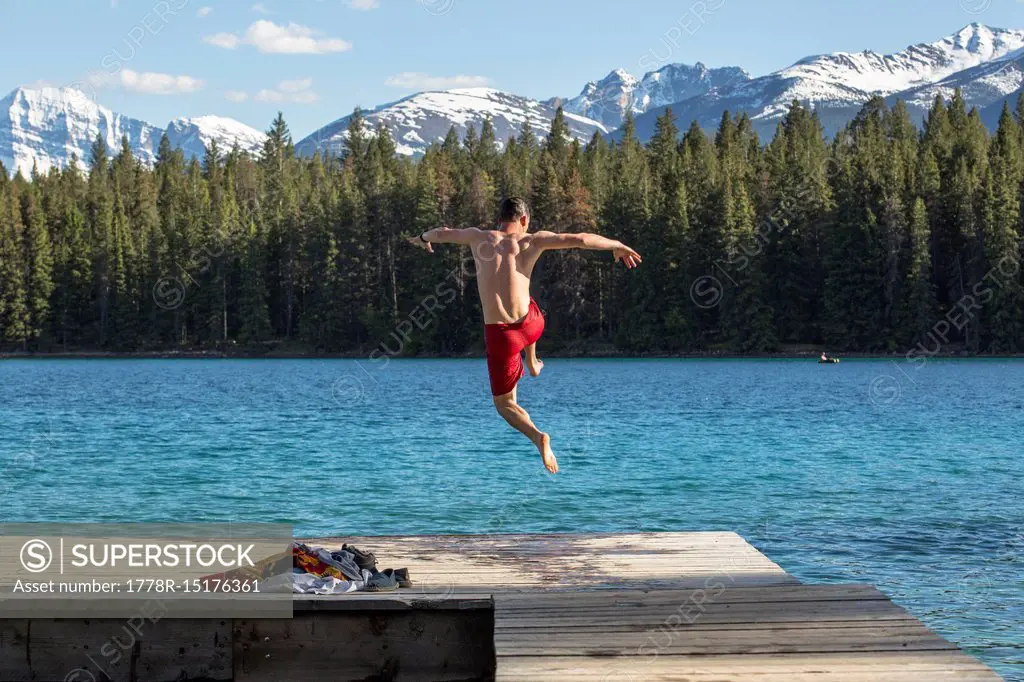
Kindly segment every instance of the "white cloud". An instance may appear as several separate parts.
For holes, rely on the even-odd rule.
[[[305,78],[307,79],[295,80],[286,80],[279,83],[278,89],[284,92],[293,93],[309,90],[312,86],[313,82],[312,78]]]
[[[254,12],[265,15],[269,15],[273,13],[271,10],[262,3],[257,3],[251,6],[251,10]]]
[[[220,33],[204,37],[204,41],[212,45],[226,49],[235,49],[241,44],[252,45],[264,54],[324,54],[350,51],[353,47],[350,42],[338,38],[322,37],[322,33],[308,27],[295,23],[280,26],[269,20],[258,20],[249,26],[244,37],[229,33]]]
[[[348,6],[353,9],[365,11],[379,8],[379,0],[348,0]]]
[[[197,12],[197,16],[201,18],[208,16],[213,11],[213,7],[205,6],[200,8],[199,8]]]
[[[254,99],[261,102],[274,103],[284,103],[309,104],[319,100],[319,94],[312,90],[313,81],[311,77],[305,79],[281,81],[275,89],[263,89],[256,93]]]
[[[386,85],[408,89],[419,90],[431,90],[455,88],[483,87],[490,83],[490,79],[483,76],[462,75],[448,76],[435,76],[420,72],[404,72],[390,77],[385,81]]]
[[[335,38],[320,38],[318,32],[296,23],[290,23],[286,26],[280,26],[266,20],[260,20],[252,24],[247,30],[245,41],[265,53],[300,54],[319,54],[348,51],[353,46],[349,42]]]
[[[241,44],[241,39],[234,34],[223,32],[204,37],[204,42],[225,49],[234,50]]]
[[[229,90],[224,93],[225,98],[232,102],[236,103],[240,103],[245,102],[248,98],[248,93],[241,91],[233,90]]]
[[[177,76],[168,74],[149,72],[140,73],[129,69],[123,69],[119,75],[119,84],[124,90],[135,93],[165,95],[193,93],[200,90],[203,86],[203,81],[184,75]]]

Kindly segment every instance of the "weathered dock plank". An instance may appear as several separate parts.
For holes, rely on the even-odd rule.
[[[519,657],[511,661],[503,659],[499,665],[496,679],[502,681],[543,682],[548,681],[653,682],[723,682],[735,680],[755,680],[759,682],[938,682],[944,680],[960,682],[990,682],[1001,679],[979,662],[956,652],[887,652],[687,657],[665,656],[644,663],[629,658],[539,657]]]
[[[660,533],[561,535],[418,536],[412,537],[319,538],[303,541],[336,548],[344,542],[373,550],[386,567],[409,567],[418,586],[411,591],[436,596],[469,593],[493,593],[524,591],[571,591],[605,589],[646,589],[698,587],[717,579],[731,585],[772,585],[795,584],[799,582],[735,533],[726,532],[703,532],[695,533]]]
[[[1000,679],[992,671],[936,634],[869,585],[793,587],[741,587],[590,594],[576,595],[495,594],[495,642],[497,680],[552,680],[599,679],[607,682],[651,680],[877,680]]]

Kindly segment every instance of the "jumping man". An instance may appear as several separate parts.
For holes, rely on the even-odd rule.
[[[535,378],[543,368],[543,362],[537,357],[536,344],[544,331],[544,318],[530,294],[531,277],[538,259],[546,250],[581,249],[611,251],[616,261],[622,261],[630,270],[641,263],[640,254],[620,242],[594,234],[566,234],[544,231],[528,234],[530,215],[526,202],[519,198],[508,198],[501,203],[499,225],[496,230],[438,228],[409,239],[410,243],[433,253],[432,243],[469,245],[474,255],[477,282],[484,318],[488,368],[494,403],[499,414],[514,428],[530,439],[538,449],[549,472],[557,474],[558,466],[548,435],[537,428],[526,411],[517,402],[517,384],[524,374],[522,351],[526,352],[526,366]]]

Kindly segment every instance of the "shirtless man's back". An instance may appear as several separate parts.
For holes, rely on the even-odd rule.
[[[641,264],[641,255],[620,242],[592,234],[563,234],[544,231],[528,234],[530,215],[526,202],[518,197],[502,201],[498,230],[438,228],[408,240],[433,253],[432,243],[468,244],[474,254],[477,282],[484,318],[488,368],[495,407],[500,415],[514,428],[530,439],[538,449],[549,472],[557,473],[558,465],[552,449],[550,437],[535,426],[527,412],[517,402],[517,385],[524,373],[522,353],[526,352],[526,364],[532,376],[538,376],[544,366],[536,354],[536,343],[543,333],[544,320],[537,305],[530,295],[530,284],[533,270],[541,254],[548,250],[567,249],[607,250],[631,269]]]

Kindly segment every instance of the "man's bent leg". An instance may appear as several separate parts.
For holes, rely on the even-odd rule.
[[[517,390],[513,389],[510,393],[500,396],[494,396],[494,403],[498,412],[508,424],[527,437],[534,443],[541,455],[545,466],[550,473],[558,473],[558,464],[550,445],[550,437],[535,426],[526,410],[517,403]]]
[[[544,366],[544,362],[537,357],[536,347],[536,343],[535,343],[525,347],[525,361],[531,376],[535,377],[539,376]]]
[[[544,434],[535,426],[526,410],[517,403],[517,387],[509,393],[501,396],[494,396],[495,407],[500,415],[514,428],[536,444]]]

